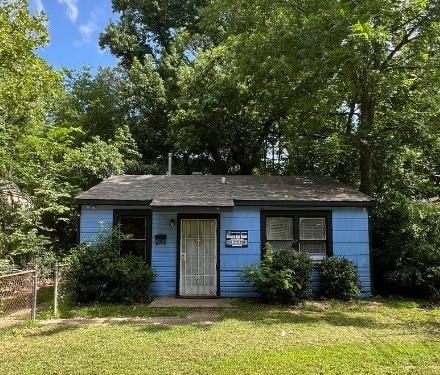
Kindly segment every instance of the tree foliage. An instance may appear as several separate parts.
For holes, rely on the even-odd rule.
[[[251,91],[258,92],[269,86],[273,88],[265,101],[260,102],[263,108],[269,103],[276,103],[280,115],[287,113],[287,148],[294,158],[313,160],[307,169],[334,175],[352,183],[359,181],[361,190],[371,194],[376,187],[384,170],[380,156],[384,148],[388,149],[391,141],[395,149],[412,142],[411,134],[422,132],[433,123],[438,109],[431,104],[438,101],[438,93],[432,82],[438,80],[438,60],[440,8],[436,1],[376,1],[331,3],[323,1],[256,1],[251,5],[244,1],[219,0],[213,2],[203,13],[209,28],[219,30],[223,39],[220,49],[227,45],[228,57],[236,68],[233,74],[245,83],[252,77]],[[317,153],[329,154],[333,166],[324,164],[312,153],[314,140],[322,144]],[[300,168],[294,159],[289,161],[296,173]],[[351,176],[354,159],[357,173]],[[307,154],[301,158],[301,151]]]
[[[142,62],[149,56],[154,56],[160,59],[162,54],[167,52],[174,39],[175,33],[181,29],[189,30],[193,32],[197,31],[197,26],[199,22],[199,9],[208,2],[204,0],[188,0],[184,1],[174,0],[145,1],[139,0],[112,0],[113,11],[119,13],[120,17],[118,23],[110,22],[100,37],[100,47],[109,47],[113,55],[120,57],[123,65],[127,67],[131,66],[136,60]]]
[[[44,15],[29,15],[27,2],[23,0],[1,1],[0,6],[0,38],[2,42],[0,47],[0,180],[4,183],[13,183],[21,187],[31,186],[36,190],[41,182],[37,180],[38,169],[31,168],[35,165],[27,146],[39,144],[45,123],[45,114],[60,87],[60,76],[51,69],[44,60],[36,56],[35,49],[40,48],[48,41],[48,35],[44,25]],[[10,208],[1,195],[0,199],[1,214],[0,235],[0,257],[12,259],[17,265],[35,264],[36,259],[42,257],[47,244],[47,237],[40,232],[43,228],[41,214],[38,210],[32,211],[18,207]],[[28,161],[33,162],[29,166]],[[29,190],[24,192],[31,194]]]
[[[249,89],[249,85],[234,78],[234,68],[224,62],[220,51],[208,51],[199,53],[194,64],[181,66],[178,76],[178,82],[179,94],[176,100],[177,105],[172,118],[175,150],[192,158],[203,159],[205,166],[205,172],[220,174],[230,173],[251,174],[260,167],[264,156],[266,142],[276,127],[270,112],[262,113],[255,103],[258,98],[258,94]]]
[[[22,0],[0,2],[0,36],[2,41],[0,48],[0,183],[17,185],[19,191],[30,199],[30,207],[11,206],[0,194],[1,217],[0,228],[0,258],[8,259],[23,267],[42,266],[44,261],[66,253],[76,241],[76,225],[77,215],[74,203],[74,196],[84,189],[89,188],[111,173],[123,173],[139,169],[140,155],[129,130],[124,124],[119,106],[122,101],[114,94],[119,93],[113,80],[117,75],[110,71],[100,71],[95,78],[88,70],[76,75],[67,74],[67,86],[63,85],[62,74],[53,70],[47,63],[36,55],[36,50],[43,47],[48,40],[44,14],[30,15],[27,2]]]
[[[375,263],[374,267],[378,293],[385,294],[399,294],[412,297],[440,299],[440,204],[435,200],[427,200],[414,202],[400,193],[389,193],[379,199],[380,210],[376,210],[373,221],[374,229],[374,255]]]

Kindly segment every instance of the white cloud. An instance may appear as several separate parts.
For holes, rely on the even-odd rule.
[[[78,47],[82,45],[89,44],[95,44],[98,53],[103,55],[106,51],[101,49],[97,42],[99,33],[103,28],[102,24],[105,20],[108,15],[105,10],[102,6],[95,6],[90,13],[88,21],[79,25],[78,29],[81,36],[80,40],[75,41],[75,45]]]
[[[44,6],[42,2],[42,0],[33,0],[30,2],[31,8],[32,9],[36,11],[36,12],[40,12],[44,11]]]
[[[92,18],[85,24],[81,24],[79,27],[79,30],[82,38],[82,42],[87,44],[90,43],[93,35],[99,28],[95,21],[95,18],[92,14]]]
[[[66,5],[67,9],[66,8],[66,13],[69,19],[73,22],[75,22],[77,18],[79,11],[78,12],[77,0],[58,0],[59,3],[62,4]]]

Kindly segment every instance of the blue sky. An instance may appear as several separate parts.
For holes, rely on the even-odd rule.
[[[100,50],[98,43],[99,35],[111,19],[117,20],[117,15],[113,14],[111,8],[111,0],[30,0],[30,7],[31,11],[43,11],[46,15],[48,19],[48,26],[51,42],[44,49],[37,52],[39,56],[46,60],[51,65],[56,69],[64,67],[77,70],[80,70],[83,64],[96,68],[99,66],[112,66],[116,65],[117,61],[110,53],[107,48],[105,51]]]

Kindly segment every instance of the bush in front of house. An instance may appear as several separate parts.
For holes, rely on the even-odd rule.
[[[312,295],[311,273],[313,266],[313,262],[308,254],[289,248],[285,248],[275,251],[270,244],[266,244],[266,252],[262,261],[256,266],[248,266],[244,267],[241,277],[242,280],[252,283],[253,289],[257,292],[264,302],[272,303],[291,304],[295,304],[310,299]]]
[[[124,237],[117,228],[113,230],[99,235],[97,240],[90,244],[80,246],[74,250],[70,259],[70,267],[66,275],[77,303],[90,303],[94,302],[105,303],[132,303],[141,302],[147,298],[149,289],[155,278],[155,274],[152,268],[141,259],[131,255],[120,257],[119,252],[120,241]]]
[[[436,200],[421,200],[415,201],[398,193],[389,192],[378,199],[374,212],[373,227],[373,242],[376,246],[373,252],[375,279],[375,291],[383,295],[399,295],[412,298],[424,298],[440,302],[440,203]]]
[[[356,264],[350,260],[343,257],[339,258],[333,257],[328,257],[319,265],[319,295],[325,298],[348,300],[359,296],[361,285]]]

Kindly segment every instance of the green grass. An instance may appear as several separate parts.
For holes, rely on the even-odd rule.
[[[189,309],[176,307],[172,307],[164,309],[152,308],[148,307],[148,304],[124,305],[98,305],[83,306],[72,308],[61,307],[59,317],[64,318],[75,318],[79,317],[88,318],[124,317],[139,317],[143,318],[148,317],[185,317]]]
[[[100,304],[79,306],[77,305],[72,306],[72,302],[69,294],[60,295],[58,307],[58,312],[55,316],[53,309],[53,297],[54,290],[53,286],[38,289],[37,298],[37,304],[47,303],[37,314],[37,319],[68,318],[96,318],[119,317],[139,317],[143,318],[150,317],[184,317],[188,314],[188,309],[175,307],[163,309],[157,309],[148,307],[149,301],[144,304],[123,305],[104,305]]]
[[[332,302],[324,303],[308,303],[299,308],[264,306],[248,301],[235,301],[232,308],[222,310],[222,321],[214,325],[178,325],[172,326],[123,324],[117,325],[61,326],[28,326],[0,331],[0,369],[3,374],[247,374],[440,374],[440,309],[425,309],[418,302],[381,300],[349,303]],[[106,309],[106,314],[131,314],[129,309]],[[147,307],[143,307],[147,316],[151,316]]]

